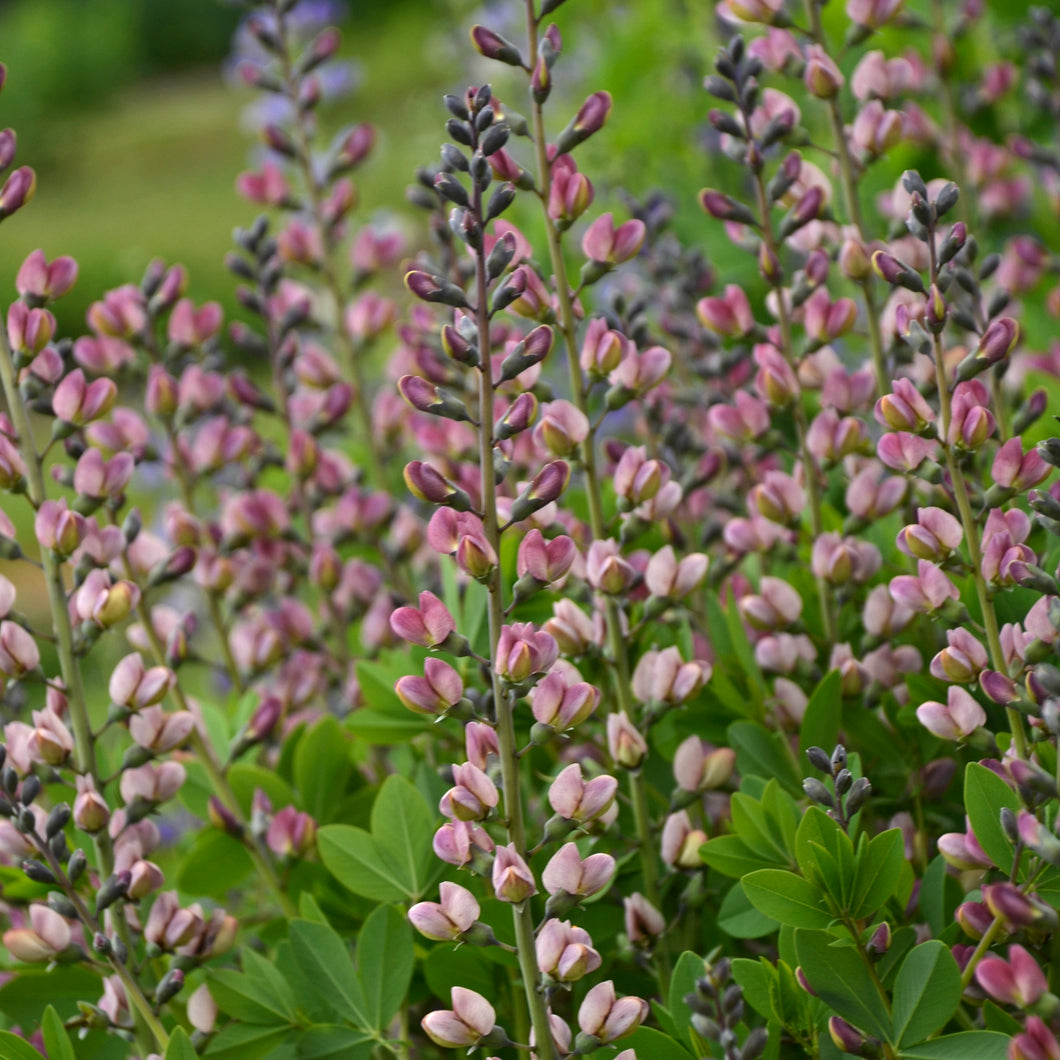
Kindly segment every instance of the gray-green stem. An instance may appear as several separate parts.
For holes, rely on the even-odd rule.
[[[992,667],[1003,674],[1008,672],[1000,640],[998,621],[986,580],[982,572],[982,557],[978,523],[972,510],[966,482],[948,439],[952,415],[951,398],[946,372],[941,335],[935,334],[933,343],[936,378],[940,406],[939,427],[939,438],[968,549],[970,566],[986,634]],[[1025,761],[1028,756],[1028,746],[1021,713],[1013,707],[1006,706],[1006,715],[1017,756]],[[932,231],[928,244],[932,287],[937,283],[938,271],[934,235]]]
[[[559,306],[558,323],[566,348],[572,403],[588,417],[587,393],[578,355],[575,316],[560,234],[548,211],[551,177],[542,105],[532,100],[532,119],[537,168],[538,190]],[[614,684],[618,706],[632,721],[635,717],[626,640],[623,633],[621,608],[611,596],[604,596],[603,603],[607,641],[613,669]],[[579,447],[579,459],[583,471],[593,540],[604,540],[607,536],[600,481],[596,466],[594,427]],[[650,819],[646,818],[646,835],[638,830],[639,854],[646,896],[654,905],[658,905],[658,879],[655,864],[654,845],[651,841]],[[538,26],[533,0],[526,0],[528,55],[537,54]],[[644,788],[644,778],[638,773],[630,776],[633,789]],[[641,800],[646,807],[646,790],[641,790]]]
[[[837,95],[827,100],[827,108],[849,219],[856,229],[861,243],[866,246],[867,239],[858,191],[854,161],[851,157]],[[861,286],[865,300],[867,328],[878,392],[881,396],[887,394],[890,388],[886,366],[879,311],[875,298],[873,279],[870,275]],[[824,31],[818,3],[814,0],[806,0],[805,6],[811,27],[811,34],[815,42],[827,52],[827,41]]]
[[[504,617],[503,586],[499,571],[495,569],[487,585],[492,694],[495,710],[505,812],[509,840],[521,857],[526,859],[528,850],[515,733],[513,700],[502,686],[495,664]],[[498,557],[501,553],[496,491],[493,429],[494,419],[494,385],[491,372],[489,298],[485,250],[480,246],[476,254],[476,318],[481,362],[478,370],[479,426],[478,433],[484,534]],[[548,1014],[540,987],[540,975],[537,967],[532,912],[527,901],[512,905],[513,924],[524,991],[540,1060],[555,1060]],[[482,219],[482,193],[476,181],[473,192],[473,216]]]
[[[822,503],[817,462],[808,448],[806,415],[801,400],[796,396],[793,406],[799,453],[804,468],[811,520],[811,530],[815,541],[823,532]],[[769,200],[763,179],[759,171],[754,178],[763,241],[772,259],[779,261],[778,248],[773,228]],[[794,370],[795,356],[789,309],[782,283],[775,286],[777,297],[777,314],[781,335],[782,353]],[[833,646],[837,640],[837,625],[833,605],[833,594],[824,577],[815,576],[826,641]]]
[[[51,549],[41,547],[41,563],[46,585],[61,673],[66,690],[71,722],[74,730],[74,762],[78,773],[91,777],[97,789],[102,789],[82,677],[74,648],[73,632],[60,562]],[[18,390],[13,353],[8,341],[6,323],[0,319],[0,380],[26,468],[26,494],[35,511],[46,499],[42,461],[35,444],[29,417]],[[164,1052],[168,1038],[127,969],[112,957],[110,963],[125,985],[131,1001],[137,1009],[144,1023]],[[113,843],[105,829],[96,837],[95,846],[101,877],[106,878],[113,874]],[[124,916],[119,912],[119,918],[124,928]]]

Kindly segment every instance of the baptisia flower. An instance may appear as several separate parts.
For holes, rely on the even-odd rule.
[[[971,695],[968,691],[958,685],[952,685],[948,691],[948,699],[946,704],[933,701],[926,702],[917,708],[917,717],[925,727],[933,734],[944,740],[964,740],[987,722],[986,714],[982,707]]]
[[[439,1010],[428,1014],[421,1022],[423,1029],[432,1041],[444,1048],[472,1048],[479,1045],[495,1030],[496,1014],[492,1005],[477,992],[457,986],[451,989],[452,1010]]]

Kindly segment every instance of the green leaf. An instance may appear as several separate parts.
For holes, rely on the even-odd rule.
[[[990,769],[976,762],[971,762],[966,767],[964,791],[965,808],[976,838],[986,854],[998,867],[1007,872],[1012,868],[1013,848],[1001,827],[999,817],[1002,808],[1007,807],[1017,813],[1021,807],[1018,797],[1008,784]]]
[[[42,1020],[42,1029],[44,1041],[49,1060],[77,1060],[74,1048],[63,1022],[53,1006],[49,1005]]]
[[[294,782],[299,795],[299,807],[310,815],[319,823],[327,823],[331,821],[345,791],[353,769],[348,738],[335,716],[325,715],[308,729],[299,743],[294,760]]]
[[[42,1060],[42,1055],[24,1039],[7,1031],[0,1031],[0,1055],[6,1060]]]
[[[497,1000],[498,978],[496,967],[482,960],[481,954],[467,946],[454,949],[451,945],[439,945],[430,950],[422,966],[427,985],[435,996],[449,1003],[452,986],[464,986],[482,995],[492,1003]]]
[[[746,1001],[764,1018],[768,1020],[773,1018],[771,995],[771,985],[777,977],[777,971],[774,965],[765,958],[754,960],[746,958],[737,958],[732,960],[732,972],[734,980],[740,985]]]
[[[906,1060],[1007,1060],[1009,1045],[1012,1041],[1011,1036],[993,1031],[968,1031],[945,1036],[904,1048],[900,1051],[900,1056]]]
[[[900,829],[895,828],[882,832],[863,845],[859,844],[856,873],[850,911],[853,919],[858,920],[869,917],[882,907],[894,892],[900,881],[905,864],[904,843]]]
[[[278,809],[296,803],[294,789],[275,771],[250,763],[237,763],[230,768],[227,775],[233,791],[244,813],[249,815],[254,792],[260,788],[269,799],[274,807]]]
[[[705,963],[702,957],[690,951],[685,951],[679,958],[672,975],[669,992],[669,1010],[679,1037],[686,1038],[691,1028],[692,1011],[684,1000],[685,996],[695,992],[696,981],[705,973]]]
[[[186,1032],[180,1027],[176,1027],[170,1035],[169,1042],[164,1055],[164,1060],[198,1060],[198,1054]],[[49,1053],[50,1060],[56,1059]]]
[[[432,847],[436,816],[418,789],[404,777],[394,774],[385,781],[373,806],[371,815],[372,833],[384,857],[391,861],[401,875],[407,896],[416,900],[423,896],[440,869]]]
[[[329,1057],[338,1060],[368,1060],[372,1053],[373,1041],[371,1037],[359,1031],[343,1026],[316,1026],[304,1032],[298,1040],[297,1055],[298,1060],[324,1060]]]
[[[748,874],[771,864],[769,860],[764,859],[750,850],[741,837],[734,835],[727,835],[710,839],[700,847],[700,856],[707,865],[726,876],[738,879]]]
[[[783,822],[774,820],[774,815],[767,810],[766,803],[767,793],[772,792],[785,798],[776,780],[770,782],[759,801],[742,792],[735,793],[731,800],[732,826],[734,834],[738,835],[751,850],[762,858],[765,863],[764,867],[791,867],[791,850],[785,839]]]
[[[778,926],[777,922],[754,907],[746,895],[741,882],[737,881],[725,896],[718,911],[718,927],[732,938],[759,938],[772,933]]]
[[[212,830],[201,833],[181,862],[176,881],[178,889],[190,895],[216,897],[222,897],[238,885],[252,872],[254,867],[250,856],[241,842],[223,831]]]
[[[795,934],[795,950],[798,962],[815,994],[840,1016],[861,1030],[886,1042],[891,1041],[891,1019],[886,1006],[868,970],[856,950],[851,946],[831,945],[831,938],[823,932],[798,930]]]
[[[289,938],[292,955],[304,979],[311,983],[337,1016],[359,1027],[368,1029],[372,1028],[372,1021],[362,987],[344,941],[330,927],[310,921],[296,920],[290,924]]]
[[[803,757],[810,746],[817,746],[829,752],[835,746],[842,719],[842,680],[839,671],[833,669],[818,684],[810,698],[800,726],[799,746]]]
[[[919,906],[931,929],[933,936],[939,936],[945,928],[953,922],[953,912],[963,897],[963,893],[958,883],[948,871],[948,866],[943,857],[939,854],[928,866],[923,875],[919,895]]]
[[[641,1026],[633,1034],[623,1038],[611,1046],[609,1054],[602,1052],[598,1055],[613,1056],[626,1049],[634,1049],[638,1058],[651,1058],[651,1060],[692,1060],[692,1054],[675,1041],[659,1031]]]
[[[13,1022],[26,1026],[37,1025],[48,1004],[53,1004],[61,1016],[65,1014],[72,1015],[77,1011],[77,1000],[98,996],[99,978],[97,974],[77,965],[61,965],[49,973],[41,968],[22,967],[16,976],[0,987],[0,1011]]]
[[[743,887],[752,905],[762,913],[782,924],[788,924],[795,927],[825,929],[835,920],[820,890],[807,880],[786,870],[766,869],[751,873],[742,880]]]
[[[395,902],[409,896],[400,873],[382,857],[379,846],[371,834],[361,829],[343,825],[329,825],[320,829],[317,835],[317,849],[323,863],[330,873],[349,890],[378,902]]]
[[[800,873],[830,895],[838,908],[846,908],[848,896],[853,886],[854,868],[852,842],[835,821],[819,806],[811,806],[806,811],[796,833],[795,850]]]
[[[728,735],[730,744],[736,752],[738,769],[742,775],[751,775],[777,779],[785,789],[798,797],[802,796],[801,777],[796,776],[790,757],[779,743],[784,737],[768,730],[758,723],[747,721],[738,721],[729,726]]]
[[[359,978],[372,1028],[383,1034],[397,1012],[406,994],[412,977],[415,957],[412,930],[406,918],[392,906],[380,906],[367,918],[357,938],[356,958]]]
[[[962,992],[961,974],[949,948],[938,940],[930,940],[916,947],[908,954],[899,971],[893,993],[892,1017],[894,1032],[893,1039],[900,1047],[926,1038],[946,1025],[959,1004]]]
[[[287,1025],[281,1027],[246,1024],[230,1024],[222,1029],[211,1042],[206,1054],[211,1060],[261,1060],[266,1056],[271,1060],[295,1060],[295,1029]]]

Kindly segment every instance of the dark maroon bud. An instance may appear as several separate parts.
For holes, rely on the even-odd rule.
[[[829,755],[821,748],[816,746],[812,746],[806,750],[806,756],[813,767],[830,776],[833,772]]]
[[[77,849],[71,855],[67,864],[67,877],[72,882],[76,882],[83,873],[87,865],[87,857],[82,849]]]
[[[42,784],[40,778],[35,774],[31,774],[23,781],[20,793],[20,801],[23,806],[28,806],[32,804],[40,793],[42,789]]]
[[[807,796],[813,801],[831,809],[835,806],[834,798],[822,782],[815,778],[806,778],[803,782],[803,789]]]
[[[876,251],[872,256],[872,262],[873,268],[880,277],[893,286],[900,286],[917,293],[924,293],[925,289],[922,279],[919,274],[897,258],[883,251]]]
[[[446,124],[446,130],[449,136],[464,146],[471,147],[475,144],[470,126],[465,122],[452,117]]]
[[[466,190],[457,178],[447,171],[437,174],[433,185],[442,197],[453,203],[466,209],[470,207],[470,201]]]
[[[405,375],[398,382],[398,390],[409,405],[418,411],[457,421],[468,421],[470,418],[464,403],[422,377],[413,375]]]
[[[471,38],[475,47],[483,56],[509,65],[526,67],[526,65],[517,47],[496,33],[480,25],[474,25],[471,31]]]
[[[506,123],[498,122],[490,127],[481,138],[479,148],[483,156],[487,157],[504,147],[510,137],[510,129]]]
[[[610,113],[612,105],[612,97],[606,91],[599,91],[589,96],[571,121],[556,140],[556,155],[567,154],[576,146],[584,141],[603,127]]]
[[[479,357],[477,349],[473,344],[463,338],[452,325],[446,325],[442,330],[441,338],[443,348],[448,355],[459,363],[474,367],[479,363]]]
[[[513,260],[517,247],[514,235],[510,232],[506,232],[495,244],[487,259],[487,277],[491,281],[500,276]]]
[[[443,99],[443,101],[453,117],[461,121],[465,122],[470,119],[470,114],[465,103],[461,97],[454,94],[447,94]]]
[[[959,199],[960,193],[956,184],[949,182],[943,186],[935,200],[936,215],[940,218],[956,205]]]
[[[8,169],[13,161],[16,153],[17,143],[17,137],[15,131],[9,128],[0,132],[0,171],[4,171]]]
[[[55,884],[57,881],[51,870],[46,867],[42,862],[31,859],[24,859],[20,866],[27,877],[35,882],[47,884]]]
[[[719,109],[714,109],[709,112],[708,119],[713,127],[720,132],[730,135],[742,140],[746,139],[747,135],[743,125],[732,115]]]
[[[488,203],[485,218],[487,222],[495,218],[501,214],[509,207],[516,197],[516,190],[512,183],[505,183],[498,187],[491,196]]]
[[[699,200],[703,209],[714,218],[725,221],[733,221],[741,224],[756,225],[756,221],[753,212],[747,207],[721,192],[705,189],[699,193]]]
[[[298,71],[303,75],[314,69],[335,55],[341,42],[340,32],[335,27],[328,27],[318,34],[304,52],[298,64]]]
[[[405,275],[405,283],[412,294],[427,302],[434,302],[465,309],[470,308],[463,290],[456,285],[444,279],[419,270],[413,270]]]
[[[923,200],[928,199],[928,191],[925,183],[919,173],[913,170],[907,170],[902,174],[901,181],[906,192],[912,196],[917,195]]]
[[[45,835],[49,840],[61,832],[65,827],[71,816],[71,810],[69,805],[65,803],[60,803],[53,808],[47,819],[45,829]]]
[[[159,982],[155,992],[155,1000],[158,1005],[164,1004],[180,992],[184,984],[184,973],[178,967],[168,971]]]

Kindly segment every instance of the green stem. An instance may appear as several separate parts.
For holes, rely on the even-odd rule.
[[[817,463],[807,444],[807,424],[805,411],[800,398],[796,396],[793,406],[799,453],[804,469],[810,511],[812,535],[815,541],[823,532],[822,501]],[[773,228],[769,201],[765,185],[760,172],[755,172],[754,179],[763,240],[772,259],[779,261],[778,247]],[[781,336],[781,352],[794,370],[796,361],[790,315],[783,285],[778,282],[775,287],[777,298],[777,313]],[[838,631],[832,590],[822,576],[815,576],[826,641],[830,645],[837,643]]]
[[[572,403],[585,415],[589,413],[586,387],[578,356],[575,314],[560,234],[547,209],[550,194],[551,172],[548,157],[542,104],[533,101],[532,116],[536,156],[538,189],[559,306],[558,324],[566,349]],[[607,642],[618,709],[633,721],[635,710],[631,687],[627,640],[623,633],[621,608],[614,598],[605,595],[603,603]],[[589,522],[593,540],[605,540],[608,536],[602,501],[602,491],[595,458],[595,428],[579,446],[579,461],[583,471],[589,510]],[[654,905],[659,905],[658,882],[652,845],[638,839],[646,899]],[[538,25],[532,0],[526,0],[528,53],[532,55],[537,51]]]
[[[478,433],[484,534],[497,556],[501,554],[501,538],[497,513],[493,430],[494,418],[494,389],[489,356],[491,347],[488,285],[485,250],[480,246],[476,254],[476,315],[481,363],[478,369],[479,426]],[[494,664],[490,668],[508,838],[521,858],[526,859],[528,850],[520,781],[514,721],[514,701],[503,687]],[[529,902],[512,904],[513,924],[524,991],[536,1042],[536,1049],[541,1060],[555,1060],[549,1021],[537,967],[532,914]],[[488,583],[488,623],[490,642],[489,659],[495,660],[504,620],[503,585],[499,570],[495,569]],[[473,216],[482,220],[482,191],[476,181],[473,192]]]
[[[383,473],[388,464],[384,454],[380,452],[372,421],[364,359],[345,326],[343,315],[344,295],[335,264],[335,242],[330,233],[324,212],[325,202],[324,189],[313,168],[312,144],[304,121],[296,121],[294,125],[297,142],[297,160],[310,201],[310,210],[321,239],[322,253],[319,270],[333,304],[334,317],[333,330],[353,375],[355,409],[359,424],[359,436],[368,447],[370,458],[368,468],[363,468],[370,483],[384,485]],[[280,14],[277,20],[280,42],[280,56],[289,101],[298,113],[298,80],[291,55],[286,16]]]
[[[74,762],[77,773],[91,777],[97,789],[102,791],[103,785],[95,753],[94,741],[81,672],[76,657],[68,603],[60,561],[52,550],[41,547],[41,560],[52,619],[59,664],[66,691],[70,718],[74,733]],[[7,336],[6,324],[0,319],[0,381],[26,467],[26,493],[33,508],[38,510],[46,498],[42,461],[33,439],[32,426],[17,386],[13,354]],[[125,986],[128,997],[161,1049],[165,1050],[168,1037],[151,1010],[138,985],[123,965],[112,956],[109,961]],[[107,879],[114,871],[113,842],[104,829],[94,840],[101,878]],[[117,908],[115,920],[120,934],[125,926],[123,912]],[[58,862],[45,850],[53,871],[59,870]],[[74,906],[80,904],[79,915],[88,912],[78,896]]]
[[[867,242],[865,226],[859,198],[855,165],[850,153],[838,97],[833,95],[827,102],[827,108],[848,216],[857,230],[859,239],[864,246]],[[877,307],[871,275],[862,285],[866,310],[867,328],[878,392],[882,396],[890,391],[878,305]],[[813,0],[806,0],[805,6],[810,22],[812,40],[827,52],[827,43],[818,3]]]
[[[939,438],[968,549],[971,571],[986,633],[992,667],[1003,674],[1008,672],[1000,640],[998,622],[986,580],[982,572],[982,557],[978,523],[973,513],[965,479],[948,440],[952,415],[951,398],[945,367],[941,335],[937,334],[933,338],[936,381],[940,405]],[[1017,756],[1025,761],[1028,756],[1028,746],[1021,713],[1013,707],[1006,706],[1006,715]],[[938,271],[934,235],[932,231],[928,243],[932,286],[937,283]]]

